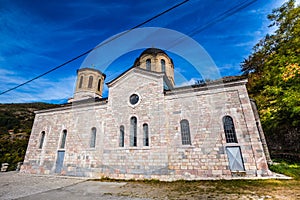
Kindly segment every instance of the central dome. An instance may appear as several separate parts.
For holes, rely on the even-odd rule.
[[[141,53],[140,57],[141,56],[145,54],[155,54],[155,55],[159,53],[162,53],[167,55],[163,50],[155,48],[149,48],[145,50]]]
[[[155,48],[149,48],[145,50],[140,54],[140,56],[135,60],[134,64],[134,67],[138,67],[147,70],[156,72],[165,73],[173,87],[174,85],[174,65],[172,60],[163,50]]]

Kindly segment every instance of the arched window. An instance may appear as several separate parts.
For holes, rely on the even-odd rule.
[[[143,124],[143,145],[145,146],[149,146],[149,133],[148,124],[144,123],[146,124]]]
[[[89,76],[88,88],[92,88],[93,82],[93,76]]]
[[[232,117],[228,116],[224,116],[226,117],[223,117],[223,122],[224,130],[227,144],[228,143],[237,143],[237,139],[235,130],[233,121]]]
[[[39,149],[42,149],[44,141],[45,135],[45,131],[42,131],[41,134],[40,140]]]
[[[190,132],[189,124],[188,120],[184,119],[180,121],[181,132],[182,140],[182,145],[191,145],[191,141]]]
[[[152,60],[148,59],[146,61],[146,70],[151,70],[151,61]]]
[[[125,134],[124,127],[122,124],[120,127],[120,134],[119,143],[119,147],[124,147],[124,138]]]
[[[95,148],[96,140],[96,129],[94,126],[91,130],[90,146],[90,148]]]
[[[135,117],[131,117],[130,122],[130,146],[135,146],[133,147],[137,146],[137,118]]]
[[[61,142],[60,147],[62,149],[66,148],[65,147],[66,140],[67,134],[67,130],[66,129],[64,130],[63,131]]]
[[[161,59],[161,71],[164,72],[165,72],[165,60],[163,59]]]
[[[79,88],[82,88],[83,80],[83,76],[81,76],[80,79],[79,84]]]
[[[100,91],[101,85],[101,79],[98,80],[98,85],[97,90]]]

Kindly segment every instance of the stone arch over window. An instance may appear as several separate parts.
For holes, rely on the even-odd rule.
[[[120,132],[119,143],[119,147],[124,147],[125,132],[124,126],[122,124],[120,127]]]
[[[64,149],[65,147],[66,140],[67,134],[67,130],[65,129],[64,128],[61,141],[60,146],[61,149]]]
[[[227,143],[236,143],[238,142],[237,139],[234,125],[232,117],[228,116],[224,116],[223,119],[223,124],[226,140]]]
[[[146,62],[146,70],[151,70],[151,59],[147,59]]]
[[[163,59],[161,59],[161,71],[164,72],[165,72],[165,60]]]
[[[136,147],[137,145],[137,118],[135,117],[131,117],[130,122],[130,146]]]
[[[101,79],[99,79],[98,82],[97,90],[100,91],[101,85]]]
[[[79,88],[82,88],[83,80],[83,76],[81,76],[80,79],[79,84]]]
[[[143,145],[145,146],[149,146],[149,128],[147,123],[146,123],[144,124],[143,125]]]
[[[92,129],[91,127],[91,133],[90,144],[90,148],[95,148],[96,140],[96,134],[97,130],[94,126]]]
[[[88,88],[92,88],[93,82],[93,76],[89,76],[88,87]]]
[[[43,147],[45,136],[45,131],[42,131],[40,137],[39,149],[42,149]]]
[[[190,131],[189,124],[188,120],[184,119],[180,121],[181,132],[182,140],[182,145],[191,145],[191,140]]]

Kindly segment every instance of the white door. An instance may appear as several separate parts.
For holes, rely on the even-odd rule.
[[[226,151],[229,162],[229,166],[231,171],[245,171],[244,166],[243,160],[242,158],[241,151],[239,146],[235,147],[226,147]]]

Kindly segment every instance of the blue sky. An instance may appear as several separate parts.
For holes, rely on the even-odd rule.
[[[92,0],[53,0],[49,1],[43,0],[0,0],[0,92],[4,91],[35,77],[94,47],[108,38],[114,35],[129,29],[172,6],[182,1],[180,0],[169,1],[155,0],[150,1]],[[269,22],[266,17],[273,9],[281,5],[285,0],[258,0],[248,7],[194,35],[190,35],[195,28],[201,28],[213,20],[216,16],[242,2],[242,0],[190,0],[189,2],[156,19],[142,27],[160,27],[176,31],[189,36],[203,47],[215,63],[221,76],[241,75],[240,64],[251,52],[252,47],[267,33],[273,32],[268,28]],[[72,97],[76,78],[76,70],[81,67],[84,57],[45,76],[17,89],[0,96],[0,103],[41,102],[64,103],[66,99]],[[178,75],[176,83],[181,86],[200,78],[193,72],[189,63],[179,56],[170,52],[175,64],[175,69]],[[122,56],[111,64],[105,71],[108,80],[130,67],[143,49],[139,49]]]

